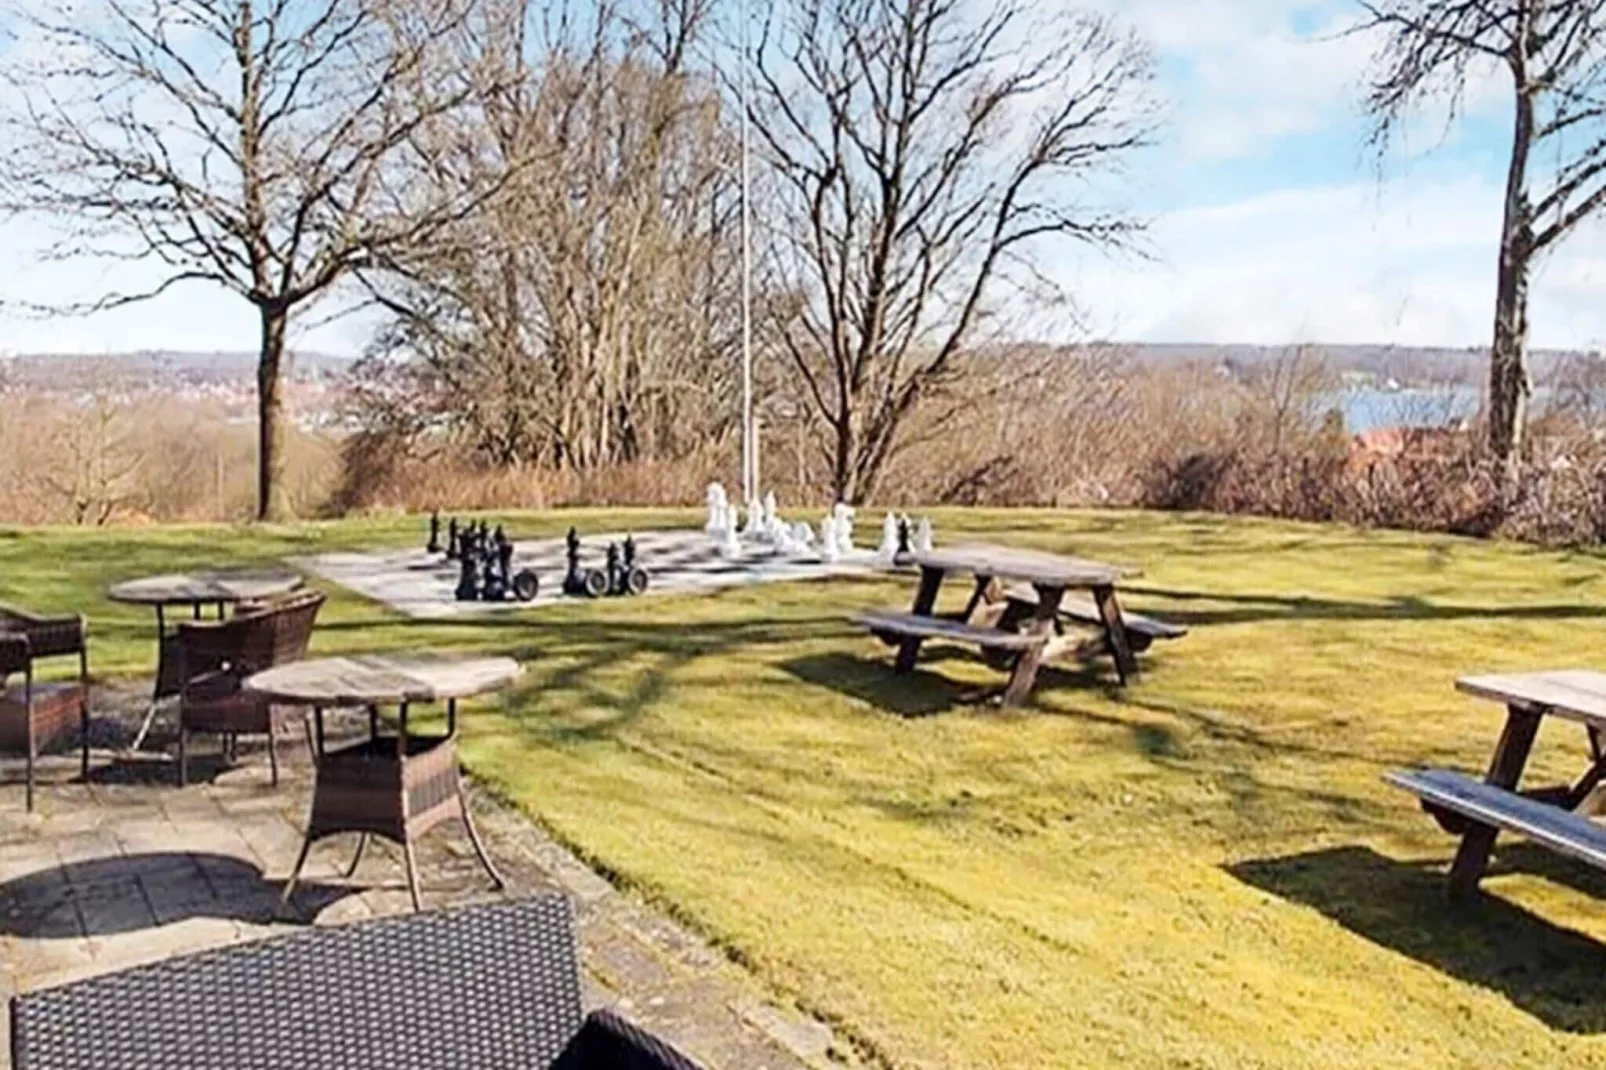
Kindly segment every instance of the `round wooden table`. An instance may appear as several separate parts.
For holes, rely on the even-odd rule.
[[[304,843],[281,897],[281,908],[289,902],[312,843],[332,835],[353,831],[361,836],[347,876],[354,874],[370,835],[382,836],[399,844],[403,850],[409,889],[415,910],[422,908],[413,842],[441,821],[457,816],[463,823],[475,853],[499,890],[504,885],[475,827],[463,787],[455,747],[458,699],[505,687],[523,672],[517,662],[505,657],[457,658],[402,656],[354,656],[299,661],[270,669],[247,678],[243,689],[272,701],[312,707],[316,765],[314,790]],[[335,707],[366,707],[369,713],[369,738],[334,750],[325,749],[323,711]],[[409,705],[446,702],[447,723],[445,735],[422,735],[408,731]],[[379,706],[397,707],[395,734],[381,733]]]
[[[176,654],[176,630],[167,626],[166,609],[173,606],[190,606],[192,619],[200,620],[204,606],[215,606],[218,620],[223,618],[226,606],[266,599],[298,590],[305,583],[302,576],[289,570],[224,570],[160,575],[125,581],[112,585],[106,595],[112,602],[153,606],[155,611],[158,646],[158,663],[151,704],[129,749],[136,752],[147,734],[162,699],[178,693],[183,684]]]

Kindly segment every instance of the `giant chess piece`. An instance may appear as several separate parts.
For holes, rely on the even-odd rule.
[[[724,530],[718,548],[720,555],[726,559],[735,560],[741,558],[743,553],[743,548],[733,517]]]
[[[845,557],[853,553],[854,547],[852,539],[855,510],[844,502],[838,501],[834,507],[833,514],[836,521],[835,530],[838,554]]]
[[[729,503],[726,491],[720,483],[710,483],[707,489],[706,500],[708,515],[705,530],[709,535],[722,536],[728,520]]]
[[[916,553],[931,553],[934,549],[934,538],[932,522],[928,517],[924,517],[919,521],[914,540],[914,549]]]
[[[761,504],[755,499],[747,502],[745,523],[741,531],[741,536],[745,539],[761,538],[764,532]]]
[[[448,523],[448,541],[446,551],[447,560],[458,560],[461,554],[461,540],[457,518],[451,517]]]
[[[585,587],[579,564],[579,554],[580,542],[576,528],[571,526],[567,533],[565,541],[566,547],[567,569],[562,586],[564,593],[571,595],[585,595]]]
[[[460,575],[454,597],[459,601],[475,601],[479,596],[479,563],[473,548],[466,540],[459,547],[459,557]]]
[[[877,561],[884,566],[890,566],[896,563],[896,558],[899,548],[899,540],[900,530],[898,521],[892,512],[888,512],[884,518],[881,541],[876,553]]]
[[[911,563],[911,528],[909,519],[906,515],[899,518],[896,530],[896,546],[893,559],[895,564],[904,565]]]
[[[438,510],[432,510],[429,520],[429,537],[425,552],[432,554],[440,553],[442,548],[440,542],[441,526]]]
[[[840,542],[837,532],[838,519],[834,514],[830,514],[820,523],[819,542],[821,561],[826,564],[833,564],[840,560]]]
[[[622,572],[623,576],[624,594],[638,596],[646,592],[649,582],[649,576],[646,570],[636,564],[636,546],[633,536],[627,536],[623,546]]]
[[[487,546],[484,556],[484,580],[482,598],[487,601],[504,601],[510,596],[512,584],[511,569],[512,545],[506,539],[499,525]]]

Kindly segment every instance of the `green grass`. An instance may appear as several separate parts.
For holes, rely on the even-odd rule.
[[[1442,873],[1454,843],[1379,776],[1392,766],[1431,762],[1478,770],[1488,761],[1503,714],[1452,691],[1465,671],[1606,664],[1606,591],[1599,557],[1437,537],[1177,515],[1015,511],[939,513],[938,532],[1062,550],[1141,566],[1129,603],[1192,626],[1192,635],[1156,649],[1140,684],[1117,692],[1107,671],[1046,673],[1035,711],[1004,713],[964,704],[965,687],[1001,679],[959,651],[895,683],[883,648],[842,620],[852,607],[908,603],[909,580],[846,581],[552,607],[475,624],[410,624],[345,593],[331,600],[314,651],[420,646],[511,651],[528,666],[521,689],[470,710],[464,752],[474,771],[606,871],[699,926],[764,979],[896,1067],[1409,1067],[1606,1065],[1606,878],[1516,842],[1499,851],[1486,902],[1455,912],[1445,905]],[[287,528],[0,533],[0,599],[90,612],[97,672],[148,672],[152,658],[147,615],[101,600],[107,582],[140,573],[419,538],[416,520]],[[1530,771],[1570,780],[1585,760],[1581,730],[1548,724]],[[520,532],[561,531],[571,514],[521,518]],[[643,529],[667,514],[605,515]]]

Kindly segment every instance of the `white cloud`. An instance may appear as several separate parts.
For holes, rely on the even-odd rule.
[[[1132,340],[1278,344],[1308,341],[1413,345],[1482,345],[1489,341],[1501,190],[1487,179],[1468,178],[1457,181],[1394,182],[1382,187],[1370,182],[1278,192],[1227,204],[1186,209],[1157,220],[1153,238],[1164,259],[1152,264],[1083,257],[1063,262],[1055,275],[1072,288],[1098,334]],[[1606,224],[1577,232],[1538,272],[1532,291],[1532,342],[1541,347],[1586,347],[1606,344]]]

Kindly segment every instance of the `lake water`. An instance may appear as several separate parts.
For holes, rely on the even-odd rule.
[[[1382,427],[1438,427],[1477,417],[1482,398],[1480,390],[1464,387],[1447,387],[1427,390],[1408,389],[1393,391],[1356,389],[1336,392],[1324,408],[1338,407],[1343,413],[1347,432],[1356,434]]]

